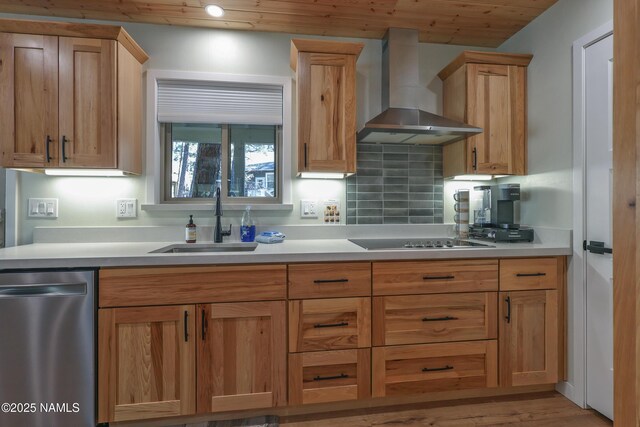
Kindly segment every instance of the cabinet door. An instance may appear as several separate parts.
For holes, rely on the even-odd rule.
[[[195,330],[194,305],[182,306],[168,306],[106,309],[99,310],[98,379],[99,422],[112,422],[195,414]]]
[[[59,37],[59,68],[60,72],[59,99],[60,167],[117,168],[116,155],[116,90],[117,42],[112,40]]]
[[[558,382],[558,315],[557,290],[545,290],[541,291],[529,291],[501,292],[499,339],[500,343],[500,386],[515,386],[554,383]]]
[[[298,59],[298,105],[299,171],[330,172],[340,172],[351,173],[355,172],[356,151],[355,128],[355,70],[356,56],[352,55],[300,52]]]
[[[198,413],[204,413],[272,407],[286,405],[286,344],[285,301],[253,302],[198,305],[198,312],[200,317],[198,335]]]
[[[57,165],[58,104],[58,37],[37,35],[0,33],[0,142],[2,150],[2,167],[43,167]]]
[[[469,123],[483,128],[483,133],[469,138],[467,160],[471,163],[467,166],[471,173],[488,174],[525,174],[526,156],[525,92],[526,80],[525,67],[485,64],[468,64],[468,119]]]

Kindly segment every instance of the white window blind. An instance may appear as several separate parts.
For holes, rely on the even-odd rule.
[[[264,125],[281,125],[283,121],[283,93],[282,86],[211,81],[177,80],[158,81],[158,92],[157,109],[159,122],[202,123],[247,124]]]

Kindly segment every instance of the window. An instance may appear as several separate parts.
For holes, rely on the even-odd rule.
[[[278,176],[279,164],[281,127],[277,125],[227,125],[195,123],[163,123],[165,163],[164,200],[173,202],[206,200],[214,197],[217,188],[221,187],[221,193],[225,199],[249,201],[253,203],[273,203],[281,200]]]
[[[157,160],[147,161],[149,187],[154,205],[145,205],[150,209],[162,203],[166,207],[192,203],[211,203],[217,188],[221,189],[223,199],[228,206],[257,205],[278,205],[264,209],[291,209],[291,189],[290,174],[291,94],[290,79],[281,77],[226,75],[157,70],[150,70],[147,74],[148,99],[153,102],[148,112],[157,116],[153,129],[149,128],[147,133],[156,139],[147,153]]]

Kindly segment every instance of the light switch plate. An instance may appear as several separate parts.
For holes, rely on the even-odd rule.
[[[318,218],[317,208],[318,210],[318,204],[317,200],[301,200],[300,209],[300,218]]]
[[[116,199],[116,218],[137,218],[137,199],[133,198],[128,199]]]
[[[28,217],[35,218],[58,218],[58,198],[28,198]]]

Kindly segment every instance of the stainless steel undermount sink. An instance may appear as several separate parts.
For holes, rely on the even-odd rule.
[[[148,253],[207,253],[230,252],[247,252],[254,251],[258,244],[254,242],[248,243],[235,242],[233,243],[204,243],[200,244],[196,243],[188,244],[174,244],[160,248]]]

